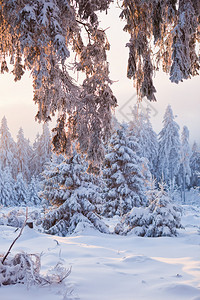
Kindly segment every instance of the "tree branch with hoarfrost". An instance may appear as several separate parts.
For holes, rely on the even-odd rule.
[[[116,106],[116,99],[111,91],[106,51],[110,48],[106,36],[105,31],[100,29],[98,20],[97,12],[107,10],[111,0],[96,1],[38,0],[29,1],[3,0],[0,3],[0,59],[1,73],[8,72],[7,58],[10,57],[10,63],[13,67],[12,71],[15,81],[20,80],[26,70],[30,70],[33,79],[34,101],[38,106],[37,120],[46,122],[58,111],[58,122],[54,132],[54,146],[56,151],[70,151],[71,141],[77,138],[80,150],[86,152],[91,159],[97,162],[103,158],[102,142],[108,138],[111,127],[111,109]],[[66,64],[70,54],[70,50],[76,54],[74,65],[75,70],[85,72],[85,77],[82,86],[78,87],[70,76]],[[87,31],[88,39],[83,38]]]
[[[47,122],[58,111],[58,120],[53,141],[56,151],[70,151],[72,140],[77,139],[81,151],[87,153],[89,159],[97,162],[103,158],[103,150],[102,143],[107,140],[111,132],[111,110],[116,107],[116,99],[112,92],[106,52],[110,46],[106,36],[106,32],[99,27],[98,16],[100,11],[107,11],[112,0],[22,0],[0,0],[0,63],[1,73],[9,71],[7,63],[9,57],[15,81],[20,80],[26,70],[31,71],[33,82],[34,96],[33,100],[38,106],[37,120]],[[127,22],[124,28],[130,35],[130,40],[127,44],[129,49],[128,70],[127,74],[128,78],[133,78],[139,98],[147,97],[151,101],[156,100],[155,95],[156,90],[153,83],[153,76],[156,70],[161,69],[170,75],[170,81],[177,83],[198,74],[200,66],[198,49],[200,32],[200,5],[198,0],[120,0],[119,4],[123,10],[119,16]],[[77,86],[70,77],[67,64],[71,52],[75,52],[74,69],[85,73],[85,78],[81,86]]]
[[[127,46],[129,50],[128,69],[127,74],[128,78],[133,78],[140,99],[146,96],[151,101],[156,100],[155,95],[156,90],[153,83],[153,76],[156,70],[162,69],[165,73],[170,74],[170,80],[176,83],[192,77],[199,74],[199,61],[200,13],[200,4],[198,0],[137,0],[124,0],[122,3],[122,11],[120,17],[126,21],[124,30],[129,33],[131,37]]]

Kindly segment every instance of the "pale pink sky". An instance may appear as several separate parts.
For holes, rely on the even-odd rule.
[[[155,81],[157,92],[157,102],[151,104],[153,113],[152,120],[154,129],[158,132],[161,131],[163,115],[167,105],[171,104],[174,113],[177,117],[176,120],[181,128],[185,125],[189,127],[191,144],[195,139],[200,145],[200,136],[199,132],[200,122],[199,114],[200,110],[200,100],[199,91],[200,77],[193,78],[178,85],[170,83],[167,75],[160,73],[156,75]],[[41,126],[36,122],[34,118],[37,111],[37,108],[32,99],[32,84],[30,76],[27,72],[19,83],[14,82],[11,74],[0,75],[0,119],[5,115],[8,121],[8,125],[13,136],[15,138],[20,126],[24,129],[25,136],[33,142],[38,131],[41,132]],[[127,79],[126,74],[128,54],[128,50],[125,46],[129,39],[129,35],[123,32],[123,21],[120,21],[118,17],[120,10],[115,8],[111,8],[107,16],[102,17],[101,25],[103,29],[107,28],[107,34],[111,45],[111,49],[108,54],[108,58],[110,63],[110,77],[115,82],[112,86],[114,92],[118,100],[119,107],[116,110],[116,116],[122,121],[124,118],[120,112],[121,107],[136,93],[131,80]],[[123,109],[123,114],[129,119],[130,108],[136,101],[134,97]],[[146,106],[145,101],[143,106]],[[157,111],[156,115],[154,110]]]

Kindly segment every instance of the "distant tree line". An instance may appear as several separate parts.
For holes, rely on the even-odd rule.
[[[153,129],[150,120],[150,113],[148,109],[144,111],[140,110],[135,106],[132,111],[132,120],[127,124],[121,124],[113,117],[113,131],[109,143],[104,145],[106,154],[101,168],[94,168],[83,154],[78,151],[77,144],[74,144],[71,155],[53,153],[51,145],[51,135],[47,125],[44,125],[42,134],[38,135],[33,145],[25,138],[21,127],[18,133],[16,143],[12,138],[8,128],[6,118],[2,119],[1,127],[0,146],[1,171],[0,176],[0,203],[5,206],[40,205],[42,201],[55,208],[47,214],[43,224],[45,231],[52,234],[66,235],[71,233],[81,226],[89,226],[97,228],[100,232],[109,232],[102,220],[102,216],[109,218],[116,216],[120,217],[121,221],[116,228],[116,233],[125,234],[137,226],[141,227],[135,232],[139,235],[155,236],[166,235],[175,235],[176,229],[180,226],[178,210],[174,204],[174,190],[178,189],[184,204],[185,200],[185,190],[200,186],[200,152],[196,142],[190,150],[189,137],[189,131],[185,125],[180,138],[179,132],[180,128],[176,122],[171,106],[168,106],[165,113],[161,132],[157,135]],[[171,215],[167,223],[166,213]],[[163,210],[158,209],[163,206]]]
[[[8,127],[6,117],[2,118],[0,130],[0,204],[5,206],[33,205],[38,205],[41,201],[38,195],[40,180],[40,175],[45,167],[45,163],[51,159],[52,152],[51,139],[51,135],[49,130],[47,124],[43,124],[43,131],[41,135],[38,134],[33,145],[31,145],[29,140],[24,137],[23,129],[20,128],[17,135],[17,141],[15,142],[11,135]]]

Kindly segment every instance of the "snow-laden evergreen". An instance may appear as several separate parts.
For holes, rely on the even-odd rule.
[[[108,229],[97,213],[95,205],[101,201],[99,187],[95,182],[93,175],[86,172],[87,165],[79,154],[78,155],[74,149],[72,157],[66,158],[59,164],[55,165],[55,162],[49,163],[47,169],[43,172],[44,180],[44,190],[42,195],[45,199],[53,204],[57,205],[53,210],[46,215],[43,225],[46,232],[62,236],[72,233],[78,228],[87,226],[97,228],[100,232],[109,233]]]
[[[103,172],[103,176],[105,183],[105,190],[104,192],[105,202],[103,210],[103,214],[107,217],[112,217],[115,215],[123,215],[132,209],[132,207],[137,206],[145,205],[146,201],[145,192],[145,177],[143,174],[143,160],[138,157],[137,152],[138,146],[136,140],[135,140],[127,135],[127,126],[124,124],[119,127],[113,135],[112,135],[107,155],[105,157],[105,162]]]
[[[191,151],[189,141],[189,131],[187,127],[185,126],[184,125],[181,137],[181,142],[182,140],[181,147],[181,163],[183,166],[184,174],[186,178],[186,182],[188,186],[190,182],[191,173],[191,169],[189,164],[191,155]]]
[[[94,165],[85,162],[81,155],[79,161],[83,167],[84,173],[91,178],[83,181],[91,180],[94,186],[84,183],[90,190],[96,190],[95,195],[91,201],[95,208],[95,212],[103,214],[107,217],[112,217],[116,214],[121,215],[125,214],[131,210],[134,206],[143,206],[148,205],[149,201],[145,191],[149,190],[150,168],[153,175],[161,176],[160,168],[160,164],[155,168],[154,163],[156,152],[156,135],[151,133],[151,126],[148,111],[147,114],[141,111],[137,112],[136,106],[133,111],[133,120],[129,128],[125,125],[121,126],[116,119],[112,119],[113,125],[113,132],[111,144],[105,144],[106,157],[103,172],[99,173],[99,177],[87,174],[86,170],[96,174],[100,171],[99,166],[95,169]],[[65,160],[68,165],[73,165],[72,161],[67,161],[63,155],[52,154],[51,149],[51,144],[50,133],[47,125],[43,126],[43,133],[37,137],[33,146],[30,143],[24,136],[22,127],[17,134],[17,142],[15,143],[8,128],[5,116],[2,121],[1,136],[2,148],[0,148],[0,154],[2,167],[0,173],[0,204],[4,206],[27,205],[49,205],[50,201],[54,201],[60,205],[66,200],[56,194],[62,194],[62,180],[51,174],[56,170],[56,174],[61,171],[56,168]],[[187,131],[185,127],[182,136],[182,145],[179,149],[181,154],[178,161],[174,161],[174,157],[178,159],[177,147],[168,147],[178,141],[178,126],[171,116],[171,121],[166,121],[167,127],[165,139],[161,139],[160,143],[165,151],[159,153],[159,159],[164,158],[165,165],[164,170],[170,177],[171,172],[166,169],[175,167],[175,163],[180,164],[179,170],[178,174],[173,176],[173,187],[170,178],[168,182],[168,188],[174,201],[177,196],[180,202],[181,195],[180,190],[183,189],[183,160],[185,169],[191,169],[191,177],[189,171],[186,172],[186,183],[187,187],[199,187],[200,169],[200,153],[196,144],[194,144],[189,167],[189,148]],[[49,173],[48,183],[44,191],[41,185],[44,176],[48,177],[48,171]],[[79,179],[79,174],[71,168],[69,179],[74,176]],[[171,137],[170,128],[174,126],[176,130],[174,136]],[[50,161],[50,154],[52,159],[44,174],[40,173]],[[54,189],[48,188],[50,181]],[[190,176],[191,181],[190,186],[188,180]],[[48,198],[44,195],[48,191]],[[172,149],[172,156],[169,149]],[[169,163],[172,157],[172,163]],[[173,116],[172,110],[170,115]],[[151,149],[153,149],[151,157]],[[176,189],[175,193],[172,189]]]
[[[30,166],[30,146],[28,140],[25,139],[23,130],[24,129],[20,128],[17,137],[17,147],[16,151],[17,169],[17,173],[21,173],[23,174],[23,178],[28,182],[29,181],[31,177]]]
[[[27,192],[28,194],[27,186],[26,182],[24,180],[23,175],[22,173],[18,173],[17,178],[15,184],[16,198],[18,205],[19,206],[23,206],[27,204]]]
[[[190,163],[191,152],[189,142],[189,131],[187,127],[185,126],[184,125],[181,137],[181,158],[179,175],[178,175],[180,182],[181,190],[183,193],[183,200],[185,203],[185,191],[186,187],[188,187],[190,183],[191,172]]]
[[[30,206],[31,205],[37,206],[41,204],[41,198],[39,196],[39,192],[38,183],[34,176],[32,176],[30,184],[28,185],[27,198],[27,202]]]
[[[16,178],[17,174],[17,170],[16,151],[16,144],[13,139],[11,135],[7,124],[7,120],[4,116],[1,122],[0,133],[0,157],[1,165],[3,169],[7,167],[9,167],[11,171],[13,177]]]
[[[17,197],[15,189],[15,182],[13,178],[9,167],[6,167],[3,172],[1,169],[0,182],[0,204],[4,206],[18,206],[19,204],[17,200]]]
[[[44,170],[45,166],[46,163],[50,161],[52,153],[51,139],[51,135],[48,126],[49,125],[45,123],[43,126],[43,130],[41,135],[38,134],[35,141],[33,145],[33,150],[32,165],[33,173],[36,177],[37,176]]]
[[[39,143],[40,135],[38,132],[37,134],[32,147],[33,152],[32,150],[31,161],[31,174],[35,176],[39,176],[38,175],[40,171],[40,165],[37,160],[38,158],[39,160],[39,156],[37,150],[39,147],[38,148]]]
[[[130,135],[131,135],[135,136],[138,142],[139,147],[138,150],[138,154],[140,157],[144,157],[148,159],[148,165],[151,172],[151,174],[155,175],[156,173],[156,167],[158,151],[158,144],[157,135],[153,129],[150,120],[150,110],[147,108],[145,111],[141,109],[139,109],[139,107],[135,105],[133,108],[132,113],[132,119],[130,123]]]
[[[169,104],[164,115],[163,124],[163,128],[159,134],[159,148],[158,152],[157,171],[157,177],[159,181],[164,180],[168,185],[173,186],[175,178],[179,171],[181,155],[180,150],[181,144],[180,146],[179,129],[179,125],[175,122],[173,113],[172,109]]]
[[[182,227],[181,222],[180,216],[180,211],[179,207],[174,204],[168,194],[164,190],[162,185],[160,190],[155,190],[154,186],[150,191],[149,196],[150,203],[148,207],[136,207],[131,210],[128,214],[126,214],[119,224],[115,227],[115,233],[120,234],[134,233],[139,236],[155,237],[166,236],[177,236],[177,229]]]
[[[200,149],[195,141],[192,147],[192,150],[190,159],[191,177],[191,181],[190,179],[191,186],[195,187],[200,186]]]

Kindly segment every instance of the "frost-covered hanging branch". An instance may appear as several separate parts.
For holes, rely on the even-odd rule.
[[[199,59],[196,50],[196,41],[198,38],[197,34],[197,30],[198,26],[197,17],[193,3],[189,0],[183,0],[179,2],[178,17],[178,22],[176,26],[172,32],[173,38],[173,43],[172,47],[173,51],[172,56],[173,62],[171,67],[170,76],[170,81],[177,83],[186,79],[190,78],[191,76],[198,75],[198,71],[200,67],[199,63]]]
[[[117,102],[111,90],[110,85],[112,82],[109,77],[109,73],[106,52],[110,46],[107,39],[105,31],[100,29],[96,26],[92,26],[89,24],[85,25],[88,35],[88,42],[85,46],[84,43],[80,38],[78,45],[75,40],[74,48],[77,53],[77,58],[75,64],[76,70],[85,72],[86,76],[85,80],[83,82],[80,94],[80,101],[73,118],[76,120],[76,131],[81,151],[87,152],[89,160],[92,160],[97,162],[102,160],[103,154],[102,140],[106,142],[111,131],[111,109],[115,107]]]
[[[127,45],[129,48],[128,73],[127,74],[128,78],[133,78],[134,84],[136,86],[138,95],[140,100],[145,97],[151,101],[156,100],[155,95],[156,90],[153,84],[153,75],[155,71],[160,69],[169,74],[172,82],[178,83],[184,79],[197,75],[200,67],[199,62],[199,55],[198,50],[200,21],[199,23],[200,9],[200,4],[198,0],[144,0],[124,0],[122,3],[122,12],[120,17],[126,20],[126,24],[124,30],[130,33],[131,38]]]
[[[30,70],[33,78],[34,100],[38,107],[37,120],[46,122],[59,111],[57,128],[56,126],[55,131],[54,146],[56,151],[66,151],[65,146],[71,143],[71,139],[78,138],[80,149],[88,153],[93,161],[97,161],[102,155],[102,145],[103,139],[107,134],[109,135],[110,122],[104,122],[104,118],[111,120],[111,108],[115,106],[116,100],[112,94],[110,87],[111,82],[108,76],[108,67],[105,53],[106,49],[106,35],[99,28],[98,18],[96,13],[99,11],[107,10],[111,0],[98,1],[96,0],[85,1],[47,0],[20,1],[10,0],[1,0],[0,5],[0,52],[1,58],[0,63],[2,72],[7,71],[7,67],[5,57],[10,57],[10,61],[13,66],[13,73],[15,76],[15,80],[20,80],[23,74],[25,69]],[[70,55],[69,49],[72,48],[76,52],[81,43],[81,33],[86,27],[82,24],[87,24],[91,45],[85,46],[77,51],[81,54],[87,46],[87,53],[86,58],[82,54],[81,63],[85,59],[85,65],[88,65],[88,56],[91,55],[90,63],[92,64],[89,68],[94,71],[89,74],[86,67],[78,70],[85,72],[87,80],[83,83],[83,87],[77,87],[70,76],[66,66],[66,62]],[[90,117],[89,116],[87,127],[89,131],[89,141],[87,146],[84,141],[80,135],[85,125],[81,122],[85,121],[82,115],[84,110],[89,111]],[[97,86],[88,91],[87,86],[92,87],[93,83]],[[81,115],[81,120],[76,121]],[[98,61],[98,67],[94,65]],[[62,123],[65,118],[66,120],[65,124]],[[102,78],[96,83],[94,82]]]
[[[20,80],[25,70],[30,70],[33,78],[34,100],[38,107],[37,120],[46,122],[59,111],[58,123],[55,129],[55,150],[60,151],[70,144],[72,139],[78,139],[80,150],[88,153],[88,158],[98,162],[102,157],[102,143],[110,134],[111,111],[116,105],[116,100],[112,93],[107,61],[106,52],[109,48],[105,31],[100,29],[98,19],[98,12],[107,10],[112,0],[25,0],[21,1],[13,0],[0,0],[0,68],[2,73],[8,71],[6,57],[10,57],[10,64],[14,66],[12,71],[16,80]],[[140,99],[146,97],[151,101],[156,101],[155,95],[156,89],[153,83],[154,72],[162,67],[163,71],[170,73],[171,82],[178,82],[198,74],[200,66],[198,48],[200,33],[200,1],[194,0],[121,0],[122,13],[120,17],[126,20],[125,30],[131,35],[128,45],[129,51],[128,68],[127,77],[133,79]],[[80,87],[76,86],[69,74],[66,65],[71,51],[75,51],[77,59],[75,65],[76,70],[85,73],[85,79]],[[83,37],[86,29],[88,37],[87,43]],[[66,121],[63,127],[63,121],[66,117]]]

